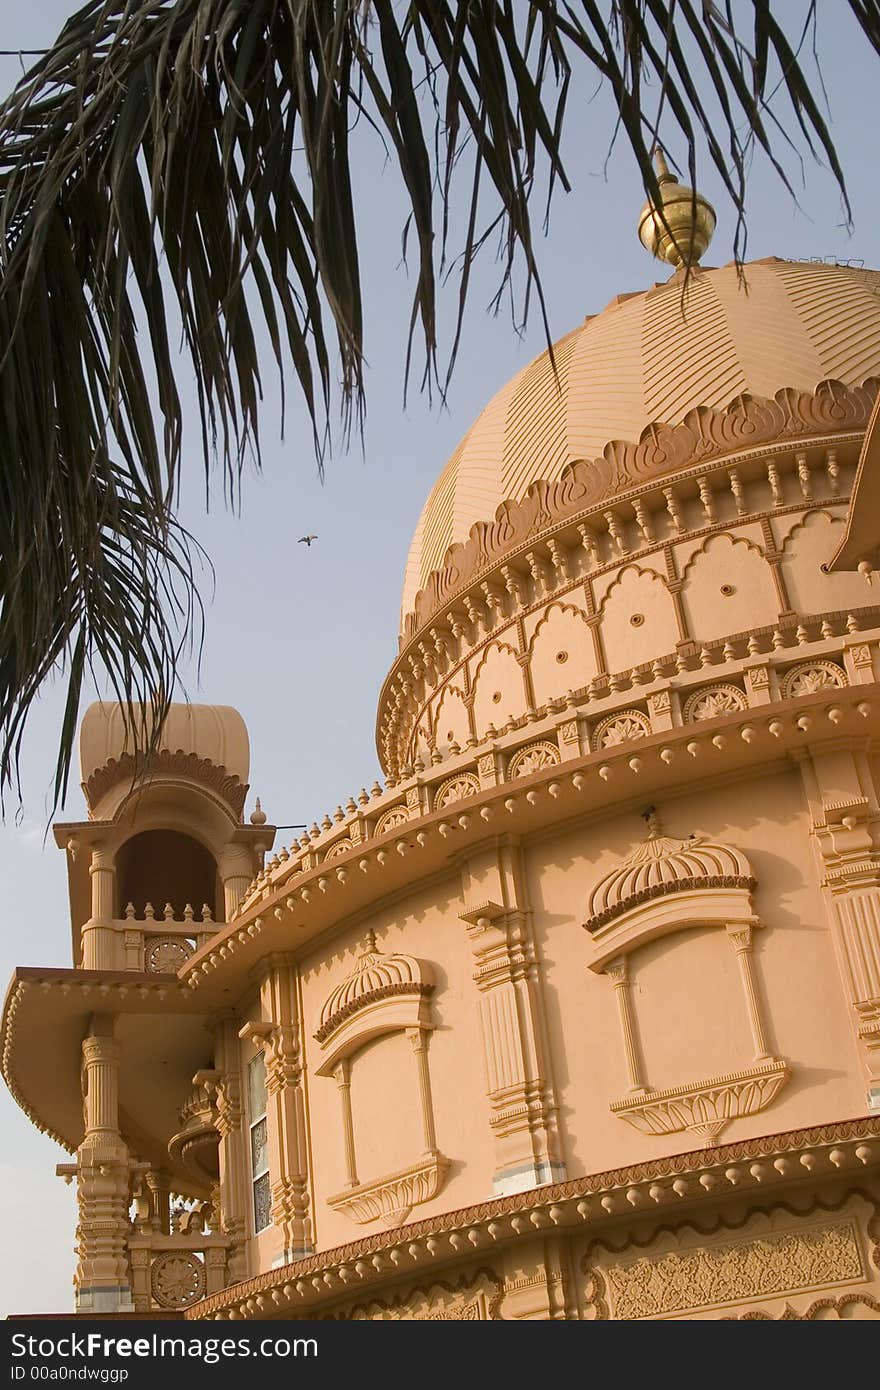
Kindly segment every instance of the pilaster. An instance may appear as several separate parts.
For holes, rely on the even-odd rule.
[[[473,854],[462,865],[464,902],[473,904],[459,915],[467,926],[474,959],[474,980],[478,991],[490,1125],[494,1140],[496,1163],[492,1189],[497,1196],[560,1180],[565,1177],[557,1127],[555,1092],[551,1075],[541,981],[525,894],[519,845],[507,836]]]
[[[875,787],[861,749],[842,740],[808,748],[799,759],[812,822],[812,833],[819,860],[823,888],[829,903],[829,917],[843,988],[851,1008],[853,1033],[867,1076],[867,1108],[880,1111],[880,814]]]
[[[261,984],[262,1009],[265,1021],[245,1026],[240,1035],[248,1034],[263,1047],[266,1062],[267,1124],[272,1200],[272,1223],[281,1234],[281,1249],[273,1263],[278,1265],[309,1256],[314,1250],[308,1179],[307,1121],[302,1072],[302,1054],[297,999],[296,965],[290,957],[274,953],[267,958]]]
[[[227,844],[220,852],[218,859],[218,869],[223,887],[225,918],[227,922],[232,919],[253,877],[254,862],[251,850],[243,845],[235,844]]]
[[[228,1260],[229,1282],[238,1282],[247,1277],[246,1241],[249,1186],[245,1163],[244,1139],[242,1129],[242,1104],[238,1030],[235,1016],[231,1012],[215,1015],[211,1025],[214,1036],[215,1065],[220,1077],[216,1089],[217,1128],[220,1135],[219,1156],[221,1229],[232,1239]]]

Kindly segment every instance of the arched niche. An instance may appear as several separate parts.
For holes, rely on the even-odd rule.
[[[329,995],[321,1011],[320,1025],[314,1036],[321,1052],[316,1074],[335,1078],[339,1092],[346,1187],[327,1203],[360,1225],[380,1221],[386,1226],[402,1225],[414,1205],[430,1201],[442,1188],[449,1164],[437,1148],[427,1048],[433,1025],[429,1001],[434,987],[430,966],[404,954],[379,952],[372,932],[367,935],[351,972]],[[417,1136],[421,1139],[421,1153],[397,1149],[403,1162],[392,1170],[364,1178],[362,1164],[376,1162],[378,1149],[367,1127],[394,1126],[399,1142],[415,1147]],[[399,1107],[408,1101],[415,1108],[400,1122]]]
[[[586,614],[570,605],[553,604],[549,607],[537,625],[531,644],[531,675],[535,704],[540,706],[566,693],[586,686],[598,673],[595,650]]]
[[[475,664],[472,679],[474,723],[478,739],[484,737],[490,725],[500,728],[510,719],[519,718],[525,711],[526,703],[522,672],[515,650],[508,643],[494,642],[488,645]]]
[[[864,575],[855,571],[843,571],[827,574],[822,568],[836,553],[846,529],[844,519],[823,510],[808,513],[792,527],[783,545],[782,567],[791,605],[796,612],[806,614],[852,609],[876,602],[871,583]]]
[[[128,904],[133,904],[137,915],[142,917],[145,904],[150,903],[159,911],[170,902],[175,920],[182,921],[187,904],[193,908],[195,920],[202,920],[202,906],[206,904],[215,920],[223,915],[218,909],[218,878],[216,861],[210,851],[193,837],[177,829],[148,829],[132,836],[119,847],[116,854],[117,917],[122,917]]]
[[[611,1112],[645,1135],[663,1135],[686,1131],[713,1145],[731,1120],[755,1113],[770,1105],[791,1075],[787,1062],[773,1055],[768,1044],[768,1026],[752,955],[753,932],[763,926],[751,903],[755,882],[745,856],[734,848],[694,835],[682,841],[663,835],[652,807],[645,813],[649,837],[593,888],[585,928],[590,938],[589,969],[606,977],[616,993],[628,1094],[610,1103]],[[674,1042],[659,1025],[665,1013],[690,1043],[676,1054]],[[700,1039],[705,1036],[712,1044],[701,1050]],[[717,1018],[726,1019],[724,1030],[718,1031]]]
[[[775,623],[779,615],[779,603],[770,566],[763,552],[749,540],[724,533],[709,538],[689,561],[683,576],[682,602],[687,616],[690,636],[696,641],[704,642],[732,634]]]
[[[673,650],[680,636],[673,599],[665,580],[655,571],[628,565],[610,587],[602,605],[601,635],[608,671],[612,673],[627,670],[659,655]]]
[[[434,739],[436,747],[446,753],[454,742],[463,748],[470,736],[470,726],[463,692],[456,687],[447,685],[443,690],[435,705],[434,724]]]

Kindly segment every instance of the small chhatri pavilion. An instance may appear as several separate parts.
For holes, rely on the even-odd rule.
[[[69,870],[73,966],[16,970],[1,1025],[3,1077],[30,1119],[68,1149],[80,1209],[74,1298],[80,1314],[173,1312],[191,1318],[546,1319],[877,1319],[880,1303],[880,590],[876,577],[880,480],[880,272],[775,259],[704,268],[715,213],[661,167],[662,205],[645,207],[639,236],[675,272],[645,292],[620,295],[525,368],[488,405],[441,472],[416,528],[405,575],[399,654],[380,693],[376,737],[385,777],[283,848],[259,806],[247,817],[248,738],[233,709],[175,705],[150,762],[134,763],[120,710],[97,704],[83,718],[80,753],[88,819],[54,829]]]

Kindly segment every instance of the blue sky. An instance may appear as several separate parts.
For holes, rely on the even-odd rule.
[[[215,563],[216,589],[208,610],[201,680],[191,668],[186,682],[189,698],[237,706],[246,719],[251,738],[251,787],[276,823],[312,822],[379,774],[374,744],[375,698],[396,651],[400,592],[409,539],[428,491],[446,459],[485,402],[545,344],[538,316],[520,339],[505,314],[493,318],[486,310],[497,278],[490,251],[475,277],[463,345],[445,410],[413,392],[403,410],[403,371],[411,288],[400,262],[400,235],[404,214],[396,179],[377,148],[366,141],[358,163],[359,219],[366,301],[368,410],[364,442],[328,460],[323,483],[318,477],[304,411],[290,398],[285,440],[279,438],[276,394],[270,383],[263,421],[264,472],[245,477],[239,517],[224,509],[220,479],[208,514],[194,411],[181,515]],[[833,132],[849,181],[856,228],[847,232],[836,186],[827,171],[806,163],[797,207],[762,161],[756,161],[749,184],[749,256],[858,258],[876,267],[880,196],[877,180],[877,64],[842,0],[826,0],[820,38]],[[642,289],[665,274],[637,242],[636,221],[643,198],[634,161],[622,142],[604,167],[614,113],[583,79],[572,91],[566,160],[574,192],[558,196],[541,254],[552,334],[558,337],[619,293]],[[8,1251],[0,1276],[0,1312],[62,1310],[71,1307],[75,1200],[53,1169],[66,1156],[35,1130],[1,1088],[0,1119],[4,1141],[0,1179],[0,1217]],[[32,717],[23,760],[23,819],[0,826],[0,874],[7,911],[0,946],[0,976],[5,982],[15,964],[70,964],[64,855],[43,838],[61,707],[59,692],[48,691]],[[73,6],[68,0],[5,0],[2,47],[39,47],[50,41]],[[734,220],[706,166],[699,187],[718,207],[719,225],[706,264],[731,260]],[[0,90],[10,89],[20,68],[16,59],[0,57]],[[80,819],[84,813],[82,795],[74,786],[61,819]],[[456,297],[452,286],[445,297],[447,330]],[[295,543],[307,531],[320,537],[310,548]]]

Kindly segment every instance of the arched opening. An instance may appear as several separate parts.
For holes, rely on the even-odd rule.
[[[170,902],[175,920],[182,920],[187,903],[193,907],[195,920],[202,920],[202,905],[206,904],[217,921],[217,866],[211,853],[194,838],[176,830],[149,830],[135,835],[120,848],[116,858],[118,903],[117,916],[122,916],[128,903],[134,903],[137,916],[141,916],[146,903],[151,903],[158,914]]]

